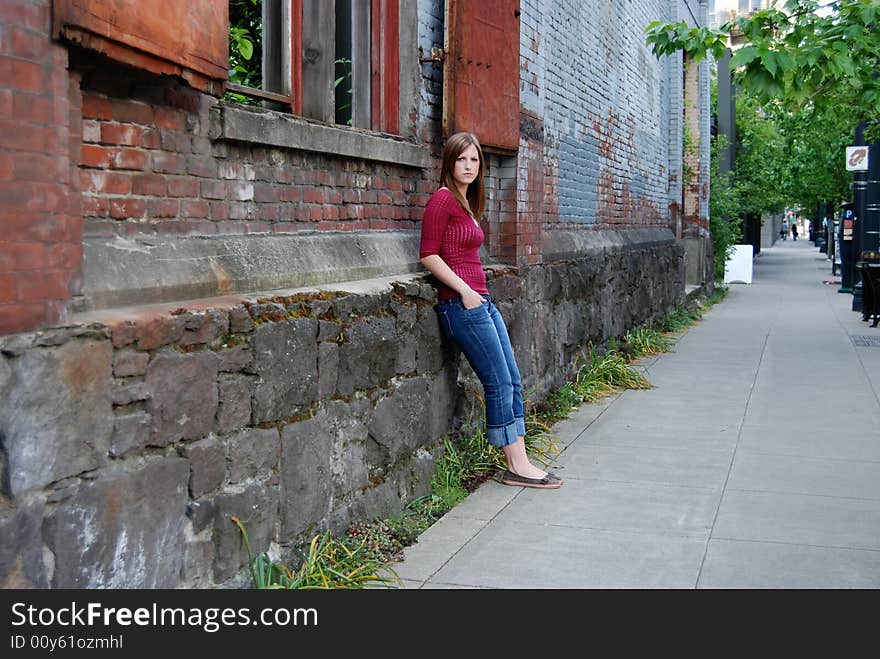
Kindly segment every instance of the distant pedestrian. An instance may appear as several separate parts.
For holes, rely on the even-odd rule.
[[[537,488],[554,489],[562,486],[562,479],[533,465],[528,458],[525,446],[525,428],[521,378],[504,321],[489,295],[479,253],[484,236],[478,221],[485,209],[486,199],[483,177],[485,169],[484,158],[477,138],[472,133],[456,133],[448,138],[444,147],[440,176],[440,187],[427,202],[421,227],[420,261],[436,277],[439,299],[437,310],[442,331],[464,354],[483,385],[488,443],[502,449],[508,465],[502,477],[502,484]]]
[[[797,224],[793,222],[791,226],[791,230],[792,236],[794,241],[796,241],[798,236],[798,231]]]

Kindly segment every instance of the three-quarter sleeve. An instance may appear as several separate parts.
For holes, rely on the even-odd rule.
[[[454,197],[446,191],[440,190],[432,195],[426,205],[421,225],[421,232],[419,258],[423,258],[427,255],[438,255],[450,216],[450,202],[457,204]]]

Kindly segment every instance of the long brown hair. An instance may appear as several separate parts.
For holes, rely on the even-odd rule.
[[[481,218],[486,206],[486,198],[484,180],[485,161],[481,147],[475,135],[467,132],[460,132],[450,136],[445,143],[444,147],[440,177],[440,183],[451,191],[463,209],[477,219]],[[461,153],[471,145],[476,147],[479,157],[479,170],[477,176],[468,186],[466,192],[466,200],[462,196],[453,177],[454,166]]]

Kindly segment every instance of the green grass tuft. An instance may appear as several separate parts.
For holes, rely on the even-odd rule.
[[[313,537],[298,569],[292,570],[283,563],[271,560],[265,551],[253,557],[245,527],[235,515],[230,519],[237,525],[243,537],[249,562],[249,566],[255,589],[361,589],[373,586],[388,586],[400,580],[387,565],[383,556],[376,552],[370,537],[338,539],[334,538],[329,530]]]
[[[702,313],[699,305],[691,303],[678,306],[669,314],[665,318],[658,322],[655,328],[661,332],[677,332],[685,329],[701,319]]]
[[[636,328],[628,331],[624,337],[624,344],[630,347],[630,353],[636,358],[648,355],[654,355],[669,352],[672,347],[672,341],[657,329],[649,328]]]
[[[571,385],[572,389],[587,402],[594,402],[604,396],[610,395],[624,389],[647,389],[653,387],[642,374],[630,367],[628,359],[615,350],[609,350],[601,356],[590,346],[589,358],[583,358],[584,363],[577,369],[574,381]]]

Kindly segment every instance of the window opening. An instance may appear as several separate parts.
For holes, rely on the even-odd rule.
[[[298,51],[292,37],[299,34],[299,21],[295,21],[297,28],[293,30],[291,16],[298,16],[301,6],[301,0],[229,0],[229,75],[225,100],[291,111],[298,108],[296,95],[291,93],[291,70],[297,70],[297,63],[292,61]]]
[[[262,50],[262,37],[263,25],[261,0],[229,0],[229,81],[224,99],[252,105],[259,105],[259,98],[252,93],[261,90],[263,81],[262,68],[263,55]]]
[[[398,133],[399,77],[399,22],[397,0],[229,0],[229,75],[226,100],[278,109],[325,122],[394,133]]]
[[[336,124],[352,125],[352,103],[353,99],[352,72],[352,4],[350,0],[337,0],[336,5],[335,28],[336,37],[334,93],[335,97],[335,120]]]

